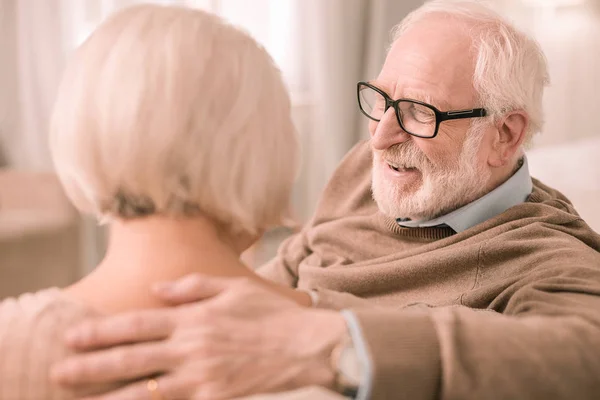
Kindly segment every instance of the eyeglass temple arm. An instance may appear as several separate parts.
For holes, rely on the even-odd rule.
[[[470,118],[485,117],[487,114],[485,109],[481,108],[476,109],[460,110],[444,112],[440,112],[440,121],[458,119]]]

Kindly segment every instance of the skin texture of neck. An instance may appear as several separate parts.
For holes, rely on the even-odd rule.
[[[105,257],[92,273],[80,281],[64,290],[65,295],[81,302],[102,313],[116,313],[136,309],[166,306],[158,301],[152,293],[152,285],[158,282],[173,280],[191,273],[199,273],[216,276],[259,278],[238,259],[246,245],[231,238],[211,220],[201,216],[190,218],[173,218],[158,216],[151,216],[144,218],[116,221],[111,225],[109,246]]]

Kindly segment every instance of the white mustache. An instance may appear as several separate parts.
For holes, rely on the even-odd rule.
[[[380,157],[387,162],[397,167],[410,168],[415,168],[421,170],[431,170],[432,164],[422,151],[412,142],[408,141],[408,142],[401,143],[380,152]]]

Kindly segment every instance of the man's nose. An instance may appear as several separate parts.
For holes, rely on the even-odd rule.
[[[371,131],[371,144],[374,149],[379,150],[384,150],[396,144],[402,143],[408,139],[410,135],[405,132],[401,127],[396,116],[395,111],[393,107],[389,107],[375,127],[374,131]]]

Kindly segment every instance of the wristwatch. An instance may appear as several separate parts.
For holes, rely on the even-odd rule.
[[[333,348],[331,355],[331,367],[335,374],[335,386],[338,393],[352,398],[356,397],[361,379],[362,370],[360,361],[357,354],[351,337],[349,333],[345,333],[344,338]]]

